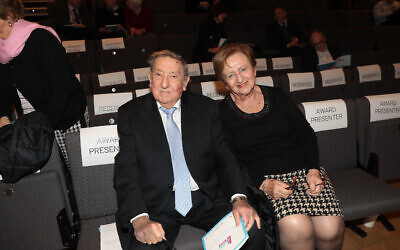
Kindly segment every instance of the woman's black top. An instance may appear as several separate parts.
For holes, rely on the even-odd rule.
[[[250,178],[253,183],[258,186],[262,183],[266,174],[279,174],[286,173],[300,169],[319,168],[319,156],[317,142],[315,134],[303,115],[296,105],[281,89],[268,87],[260,86],[262,92],[264,96],[264,107],[260,112],[249,114],[242,112],[235,104],[229,94],[220,104],[221,116],[223,128],[232,147],[242,166],[246,168]]]
[[[0,64],[0,116],[10,116],[12,105],[22,115],[22,110],[20,100],[17,93],[17,89],[21,92],[24,97],[30,102],[34,109],[40,111],[45,114],[54,129],[65,130],[83,118],[84,113],[86,106],[86,98],[83,89],[81,85],[75,76],[72,66],[69,62],[64,48],[54,35],[44,29],[37,29],[32,32],[27,40],[23,49],[19,55],[6,64]]]

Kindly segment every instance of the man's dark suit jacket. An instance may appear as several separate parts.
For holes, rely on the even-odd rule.
[[[130,220],[137,215],[147,212],[150,216],[162,214],[167,203],[173,196],[173,171],[167,138],[155,99],[149,94],[133,100],[121,106],[119,110],[118,129],[120,137],[120,150],[115,159],[114,183],[117,195],[118,209],[116,215],[117,223],[124,228],[131,228]],[[220,121],[218,105],[209,98],[196,94],[184,92],[181,99],[181,124],[185,159],[191,175],[205,195],[212,201],[221,197],[221,188],[227,200],[235,193],[246,194],[245,186],[241,178],[238,164],[224,137]]]
[[[58,4],[55,8],[53,13],[53,17],[54,27],[57,32],[61,37],[62,40],[83,39],[88,39],[92,38],[93,30],[93,25],[88,11],[86,7],[82,6],[78,8],[80,19],[81,17],[81,23],[85,24],[86,28],[81,28],[67,27],[64,25],[70,24],[70,20],[68,4],[64,3],[65,4]]]
[[[316,51],[314,47],[313,47],[309,45],[305,47],[304,46],[301,57],[302,62],[301,63],[301,67],[303,72],[310,72],[317,71],[317,66],[319,63],[318,56]],[[330,53],[334,60],[339,56],[341,55],[340,50],[336,47],[328,46],[328,49]]]
[[[270,45],[271,49],[278,50],[282,56],[296,56],[300,55],[300,48],[296,47],[287,48],[287,43],[291,42],[291,37],[297,37],[300,42],[305,42],[306,38],[300,26],[296,21],[292,20],[288,20],[286,27],[281,26],[278,22],[274,21],[272,25],[269,28],[267,32],[267,39]]]

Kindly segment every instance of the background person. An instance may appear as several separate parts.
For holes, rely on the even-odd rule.
[[[120,150],[115,159],[114,185],[117,193],[118,209],[115,217],[120,228],[120,239],[131,239],[121,242],[122,246],[131,250],[148,249],[167,249],[166,239],[172,245],[176,238],[181,225],[188,224],[207,231],[232,210],[237,224],[241,215],[250,237],[242,249],[264,249],[265,239],[260,227],[260,221],[256,211],[245,201],[246,188],[241,178],[237,161],[227,144],[221,128],[218,106],[214,101],[201,95],[184,92],[190,79],[186,62],[175,52],[164,50],[153,53],[149,59],[150,71],[149,76],[151,93],[128,102],[119,108],[118,130],[120,137]]]
[[[301,65],[303,72],[312,72],[318,70],[317,66],[322,65],[336,61],[334,60],[340,55],[339,48],[331,46],[327,44],[326,39],[323,33],[318,31],[313,31],[310,36],[310,45],[303,48],[301,59],[302,60]]]
[[[220,104],[222,126],[233,149],[239,160],[241,166],[245,167],[252,182],[264,192],[272,203],[278,222],[280,238],[280,246],[284,249],[341,249],[344,233],[344,224],[338,201],[328,177],[324,183],[321,177],[325,171],[319,168],[318,149],[316,137],[314,132],[298,108],[286,94],[280,89],[256,85],[256,62],[252,50],[247,44],[228,44],[216,54],[213,60],[215,72],[218,79],[224,81],[230,93]],[[305,182],[311,188],[307,189],[302,184],[290,187],[288,183],[292,183],[296,176],[298,183]]]
[[[0,119],[0,126],[4,125],[9,123],[14,111],[21,115],[37,110],[45,114],[55,132],[57,142],[60,147],[64,157],[68,163],[65,145],[65,132],[78,131],[81,126],[87,126],[84,117],[86,105],[86,98],[81,85],[78,81],[68,60],[64,48],[61,44],[57,35],[53,29],[23,20],[23,6],[21,0],[0,0]]]
[[[399,1],[391,0],[380,0],[374,5],[373,10],[374,20],[375,18],[375,24],[379,25],[382,24],[400,24],[400,3]]]
[[[124,19],[124,8],[119,4],[117,0],[104,0],[105,5],[97,10],[97,17],[96,22],[97,32],[99,33],[100,39],[104,38],[115,37],[120,37],[125,36]],[[112,27],[109,26],[112,25]]]
[[[301,53],[301,49],[305,44],[305,36],[300,26],[297,22],[293,20],[287,19],[287,12],[283,7],[279,6],[274,9],[274,20],[272,25],[268,28],[267,33],[267,37],[272,49],[278,50],[281,56],[299,56]]]
[[[127,6],[124,13],[125,15],[125,26],[128,30],[131,36],[140,36],[152,31],[152,19],[150,9],[147,7],[142,5],[143,0],[127,0]]]
[[[221,49],[222,45],[220,43],[221,39],[227,39],[227,35],[222,24],[227,17],[227,8],[222,2],[213,6],[210,12],[209,17],[201,24],[193,55],[193,61],[198,62],[204,62],[211,61],[213,56]]]

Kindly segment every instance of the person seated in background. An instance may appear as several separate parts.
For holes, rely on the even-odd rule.
[[[56,31],[60,35],[62,40],[93,39],[93,27],[90,15],[87,8],[83,5],[81,0],[68,0],[66,3],[60,4],[55,7],[53,20]]]
[[[373,13],[375,21],[375,24],[379,25],[394,24],[400,24],[400,3],[399,1],[391,0],[380,0],[374,5],[373,9]]]
[[[310,36],[310,44],[304,47],[302,52],[301,59],[302,60],[301,65],[303,72],[312,72],[318,70],[318,66],[323,65],[334,62],[337,57],[341,55],[338,49],[327,44],[326,42],[326,38],[322,32],[318,31],[313,31]]]
[[[127,6],[124,11],[125,17],[125,27],[127,28],[128,32],[131,36],[140,36],[152,32],[152,19],[150,9],[147,7],[142,5],[143,0],[127,0]]]
[[[214,54],[218,52],[221,48],[227,41],[227,35],[222,24],[227,17],[227,9],[226,4],[220,3],[213,6],[211,10],[208,18],[202,23],[200,27],[198,36],[193,54],[193,61],[200,62],[211,61]]]
[[[97,11],[96,27],[99,34],[100,39],[110,37],[118,37],[125,36],[125,28],[123,27],[124,21],[124,10],[122,6],[117,2],[119,0],[104,0],[105,4],[104,6],[99,8]]]
[[[135,99],[121,106],[118,111],[118,127],[120,151],[115,158],[114,185],[116,191],[118,206],[116,218],[122,248],[133,250],[155,249],[162,250],[171,249],[182,225],[190,225],[207,231],[232,210],[237,226],[241,217],[249,234],[249,238],[242,249],[264,249],[265,239],[257,213],[248,203],[246,198],[247,190],[240,174],[238,162],[227,143],[221,127],[218,104],[207,97],[185,91],[190,79],[186,61],[178,54],[168,49],[152,53],[148,60],[150,68],[149,77],[151,93]]]
[[[305,44],[305,36],[300,26],[297,22],[293,20],[287,19],[287,12],[283,7],[279,6],[274,9],[274,17],[273,24],[268,28],[267,32],[267,36],[271,49],[278,50],[281,56],[299,56],[301,53],[301,49]]]
[[[282,249],[300,249],[304,250],[325,249],[341,249],[345,228],[341,210],[332,185],[324,169],[319,167],[319,155],[316,135],[304,116],[290,97],[279,88],[260,86],[256,85],[256,62],[251,47],[245,44],[231,43],[222,48],[213,58],[214,67],[217,78],[223,81],[230,92],[220,104],[222,126],[233,151],[238,158],[240,165],[247,171],[250,181],[257,187],[263,191],[272,204],[277,218],[280,237],[280,245]]]

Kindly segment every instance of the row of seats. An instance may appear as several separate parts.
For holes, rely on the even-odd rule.
[[[374,22],[372,14],[370,10],[289,10],[287,15],[289,20],[296,20],[303,29],[308,29],[344,27],[371,26]],[[167,34],[190,33],[198,30],[202,22],[207,16],[206,14],[185,14],[187,13],[177,14],[163,14],[153,15],[153,26],[155,34]],[[226,31],[240,31],[265,29],[271,25],[273,21],[273,7],[266,11],[244,11],[228,13],[228,16],[223,25]]]
[[[382,181],[357,168],[357,160],[367,156],[358,156],[358,152],[379,154],[380,163],[386,161],[389,167],[380,165],[386,177],[395,178],[400,176],[398,165],[400,163],[396,151],[400,145],[400,135],[398,131],[399,115],[393,119],[371,122],[371,102],[364,98],[337,100],[299,104],[299,108],[304,112],[311,125],[314,125],[307,111],[313,113],[313,109],[326,109],[327,106],[336,108],[332,112],[323,115],[337,115],[346,120],[345,125],[334,128],[319,129],[315,128],[318,140],[321,164],[327,171],[334,185],[343,210],[345,220],[349,221],[383,213],[398,211],[400,207],[400,192]],[[53,155],[41,172],[30,175],[13,185],[0,183],[4,194],[0,197],[2,233],[0,237],[0,246],[10,249],[60,249],[67,246],[73,232],[70,228],[71,212],[63,212],[69,216],[62,215],[62,211],[71,207],[61,180],[65,175],[60,171],[61,167],[58,151],[53,149]],[[100,243],[99,226],[115,222],[116,199],[113,187],[113,170],[114,166],[112,162],[104,162],[99,154],[91,157],[99,157],[98,161],[88,165],[82,158],[83,152],[90,147],[96,147],[97,137],[117,137],[116,126],[86,128],[79,133],[67,134],[66,143],[71,166],[71,173],[81,227],[77,249],[99,249]],[[205,233],[185,225],[181,230],[175,245],[178,249],[202,249],[200,238]],[[398,94],[391,99],[400,100]],[[82,140],[90,143],[83,146]],[[391,146],[388,153],[387,143]],[[344,110],[338,103],[344,104]],[[357,143],[361,149],[357,152]],[[88,134],[92,134],[91,138],[87,138]],[[24,242],[19,239],[24,236]],[[25,205],[28,200],[29,206]]]
[[[192,62],[192,56],[198,34],[153,35],[155,34],[142,37],[79,41],[64,41],[63,43],[69,58],[77,73],[105,72],[109,72],[147,66],[146,60],[152,52],[162,49],[168,49],[173,50],[181,54],[188,62]],[[349,53],[353,54],[353,66],[375,63],[389,63],[400,59],[400,53],[398,45],[400,43],[400,36],[398,32],[394,33],[392,28],[388,27],[375,28],[367,27],[364,29],[346,29],[326,30],[328,44],[340,46],[343,54]],[[228,36],[231,41],[252,43],[260,50],[256,50],[257,57],[277,57],[279,52],[269,49],[265,30],[252,30],[254,31],[228,32]],[[295,62],[295,67],[301,70],[301,65]],[[363,40],[360,42],[359,37]],[[298,62],[301,60],[294,60]]]

